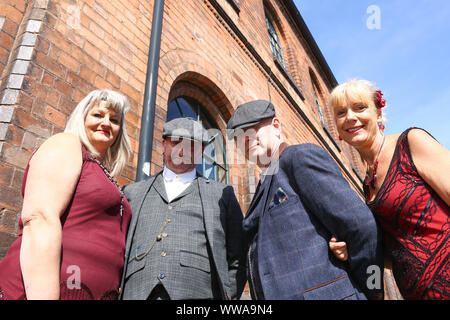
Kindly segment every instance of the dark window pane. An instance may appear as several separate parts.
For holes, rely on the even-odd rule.
[[[318,97],[318,95],[314,83],[313,85],[313,89],[315,97],[317,109],[318,109],[319,117],[321,122],[324,127],[326,127],[326,124],[322,108],[321,109],[320,101]]]
[[[185,99],[181,97],[180,97],[173,100],[172,101],[169,105],[167,113],[166,121],[170,121],[176,118],[187,117],[191,117],[195,119],[197,119],[197,115],[190,103]]]

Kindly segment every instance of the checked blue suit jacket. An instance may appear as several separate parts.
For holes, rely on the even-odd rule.
[[[316,300],[355,299],[373,299],[382,297],[383,289],[383,280],[379,279],[380,287],[370,290],[367,282],[372,273],[368,272],[368,267],[375,265],[379,267],[381,278],[383,267],[383,259],[381,245],[381,235],[371,212],[352,189],[342,175],[338,166],[326,151],[314,144],[302,144],[286,147],[280,158],[278,171],[272,175],[268,175],[257,191],[246,215],[244,223],[254,215],[259,215],[259,221],[256,242],[257,254],[256,267],[250,265],[249,280],[250,287],[257,280],[266,300],[310,299]],[[329,249],[328,243],[332,235],[347,243],[349,257],[347,262],[339,261]]]

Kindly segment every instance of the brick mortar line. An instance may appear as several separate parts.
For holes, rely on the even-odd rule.
[[[35,50],[37,40],[37,36],[40,32],[45,14],[42,14],[42,10],[47,10],[49,2],[49,0],[35,0],[31,5],[30,9],[27,8],[22,21],[17,32],[15,43],[13,44],[8,61],[6,65],[7,69],[0,88],[0,123],[10,123],[12,119],[12,114],[20,93],[25,75],[26,75]],[[4,137],[0,135],[0,141],[4,141]],[[40,16],[40,20],[35,19]],[[2,143],[0,149],[1,150]]]
[[[25,75],[27,74],[31,60],[35,50],[37,35],[39,34],[45,14],[38,14],[47,10],[49,4],[49,0],[36,0],[25,9],[24,15],[21,23],[18,28],[16,35],[16,39],[12,45],[8,60],[5,66],[5,75],[1,81],[0,92],[0,155],[2,152],[4,143],[8,131],[7,127],[11,122],[23,83]],[[40,20],[35,19],[40,16]]]
[[[36,0],[30,2],[25,9],[23,15],[22,19],[17,29],[14,41],[11,47],[0,84],[0,154],[2,154],[3,145],[6,139],[6,136],[9,130],[8,128],[11,123],[14,112],[17,107],[17,104],[25,76],[28,72],[30,63],[34,53],[38,35],[42,26],[43,21],[49,5],[49,0]],[[2,229],[9,237],[18,237],[18,227],[19,219],[17,219],[14,228],[15,231],[11,232]],[[10,211],[18,213],[17,209],[13,208],[7,207],[5,212]],[[5,217],[0,217],[0,224],[2,227]],[[0,262],[4,256],[4,254],[0,254]],[[18,170],[14,167],[14,174]]]

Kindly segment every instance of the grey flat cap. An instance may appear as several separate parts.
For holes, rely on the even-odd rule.
[[[257,100],[249,102],[239,105],[230,119],[227,125],[227,134],[229,139],[232,139],[234,137],[237,130],[253,126],[260,122],[262,120],[268,118],[273,118],[275,115],[274,105],[270,102],[265,100]]]
[[[184,118],[177,118],[165,123],[163,127],[163,131],[162,138],[171,137],[176,138],[187,139],[205,144],[209,142],[209,136],[206,130],[201,123],[190,117]]]

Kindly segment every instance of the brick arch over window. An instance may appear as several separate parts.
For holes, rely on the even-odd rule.
[[[195,72],[187,71],[179,76],[175,81],[172,86],[169,93],[168,102],[172,101],[175,98],[181,96],[186,96],[196,100],[205,108],[205,110],[212,119],[219,127],[222,132],[226,129],[226,122],[231,116],[233,110],[230,102],[220,88],[208,78]]]
[[[319,82],[313,70],[309,67],[308,69],[310,77],[310,84],[312,88],[312,92],[313,94],[311,98],[310,97],[313,107],[314,113],[319,115],[322,125],[326,125],[328,128],[329,122],[329,116],[326,109],[323,100],[324,102],[323,96],[323,92],[319,84]]]
[[[322,111],[326,126],[337,138],[337,131],[335,127],[333,115],[329,109],[326,104],[326,99],[324,95],[324,91],[321,87],[317,77],[311,67],[308,67],[311,81],[312,91],[315,96],[312,97],[314,104],[319,104]],[[317,114],[317,110],[316,111]]]
[[[322,95],[323,91],[321,87],[320,86],[317,76],[316,77],[315,73],[311,67],[308,67],[309,75],[310,73],[311,82],[316,86],[319,91],[318,94]]]
[[[287,42],[286,35],[287,34],[279,17],[276,10],[269,0],[264,0],[263,3],[265,10],[265,14],[267,15],[268,14],[275,24],[276,30],[279,34],[277,35],[280,36],[284,45]]]
[[[204,102],[205,107],[225,135],[226,123],[230,118],[234,110],[233,106],[237,106],[240,102],[237,96],[232,91],[233,86],[225,74],[222,73],[215,65],[205,57],[193,52],[182,50],[173,50],[164,54],[160,60],[161,71],[158,82],[158,95],[156,99],[156,113],[162,119],[166,118],[167,105],[175,96],[175,90],[187,90],[188,86],[181,86],[180,83],[191,84],[191,92],[182,93],[187,96],[193,95],[195,91],[192,86],[194,86],[202,91],[205,96],[196,98],[199,102]],[[162,131],[162,127],[163,123],[155,124],[155,128]],[[208,109],[210,105],[215,105],[219,112]],[[201,95],[200,91],[195,94]]]

